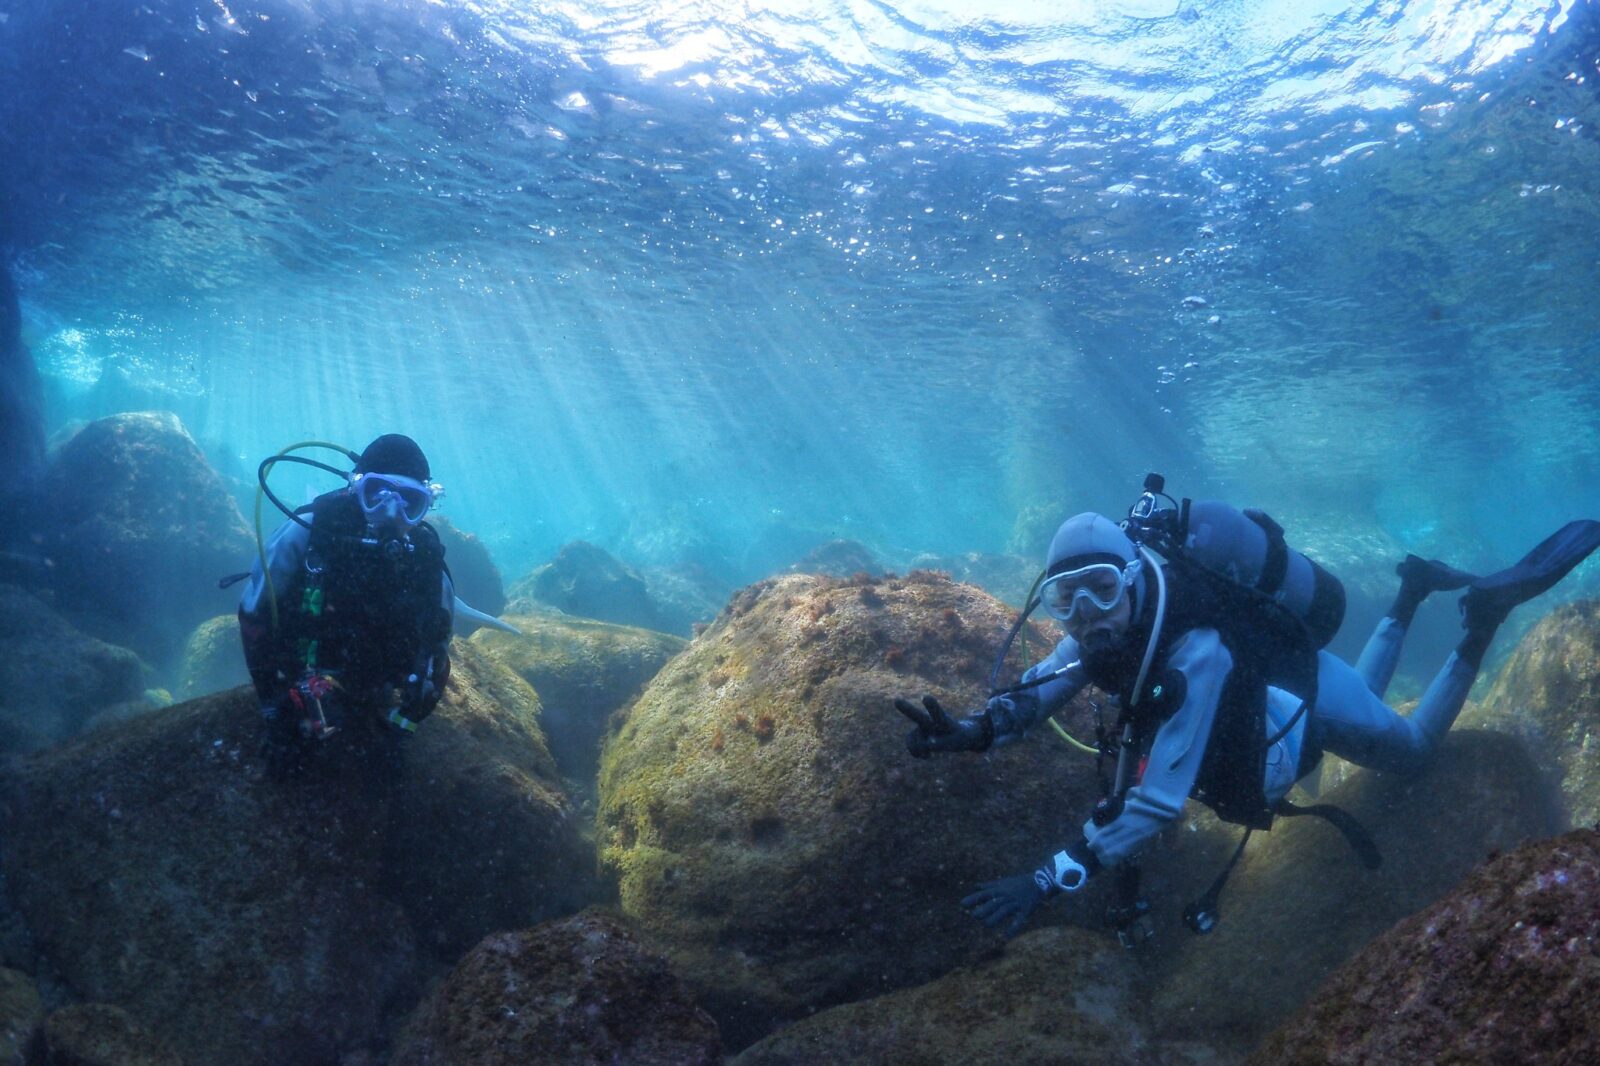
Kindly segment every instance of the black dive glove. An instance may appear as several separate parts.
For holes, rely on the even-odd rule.
[[[990,748],[994,737],[993,724],[987,713],[982,711],[959,719],[952,719],[932,696],[924,696],[920,708],[904,699],[895,699],[894,706],[916,725],[906,736],[907,749],[915,758],[925,758],[932,752],[969,751],[981,752]]]
[[[995,928],[1010,919],[1003,933],[1008,938],[1019,933],[1039,903],[1058,893],[1077,891],[1100,866],[1085,843],[1080,842],[1052,856],[1043,866],[1031,873],[1015,875],[983,884],[977,891],[961,900],[961,905],[973,917]]]

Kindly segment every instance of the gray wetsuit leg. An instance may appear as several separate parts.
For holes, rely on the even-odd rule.
[[[1384,696],[1397,666],[1407,628],[1393,617],[1386,617],[1380,620],[1357,660],[1356,669],[1371,692],[1381,700]]]
[[[1410,716],[1401,716],[1383,703],[1370,687],[1370,678],[1326,651],[1319,654],[1318,699],[1308,721],[1307,747],[1312,760],[1302,762],[1303,767],[1313,765],[1316,752],[1328,751],[1363,766],[1394,772],[1414,772],[1425,767],[1440,740],[1450,729],[1463,706],[1478,669],[1452,652]]]

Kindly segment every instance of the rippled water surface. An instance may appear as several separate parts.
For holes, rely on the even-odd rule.
[[[246,478],[260,456],[307,436],[359,443],[388,428],[411,431],[430,452],[457,521],[480,532],[514,576],[574,536],[659,562],[709,542],[747,579],[822,538],[856,536],[901,562],[919,551],[1042,550],[1012,528],[1025,509],[1120,509],[1146,469],[1163,469],[1176,490],[1265,506],[1335,566],[1411,548],[1477,565],[1514,554],[1564,518],[1600,514],[1600,7],[1592,2],[1238,2],[554,4],[284,0],[107,4],[4,0],[0,13],[0,235],[16,273],[54,424],[131,408],[176,409],[219,464]]]

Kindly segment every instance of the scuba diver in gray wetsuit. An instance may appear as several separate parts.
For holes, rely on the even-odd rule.
[[[1329,751],[1360,765],[1401,773],[1421,772],[1460,712],[1494,634],[1513,607],[1550,588],[1600,544],[1600,522],[1573,521],[1509,569],[1482,579],[1412,555],[1399,565],[1400,593],[1353,668],[1324,650],[1343,618],[1343,589],[1319,567],[1283,544],[1281,530],[1264,515],[1203,503],[1156,511],[1151,487],[1162,496],[1159,476],[1152,474],[1145,496],[1123,524],[1089,512],[1067,520],[1053,538],[1037,600],[1066,633],[1051,655],[969,717],[952,718],[930,697],[920,707],[902,699],[895,706],[916,724],[906,739],[911,755],[983,750],[1018,739],[1091,683],[1120,702],[1119,741],[1101,746],[1118,757],[1116,783],[1083,827],[1083,835],[1030,871],[984,884],[961,903],[972,915],[1013,935],[1046,897],[1077,890],[1105,867],[1131,873],[1109,915],[1127,944],[1146,907],[1138,897],[1136,866],[1128,861],[1195,796],[1229,822],[1267,829],[1275,815],[1314,813],[1329,817],[1373,867],[1379,858],[1359,825],[1337,807],[1296,808],[1285,796]],[[1416,609],[1431,592],[1463,588],[1463,636],[1410,716],[1400,716],[1381,701]],[[1256,538],[1243,567],[1229,561],[1225,576],[1195,560],[1242,537]],[[1184,920],[1198,932],[1209,932],[1226,869],[1203,901],[1190,908]]]

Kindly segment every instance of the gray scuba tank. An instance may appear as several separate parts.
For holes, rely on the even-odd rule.
[[[1254,510],[1241,511],[1220,501],[1185,501],[1182,546],[1188,557],[1238,583],[1269,596],[1303,622],[1316,647],[1323,647],[1333,638],[1342,623],[1346,607],[1343,585],[1320,565],[1286,544],[1281,527],[1264,513]]]

